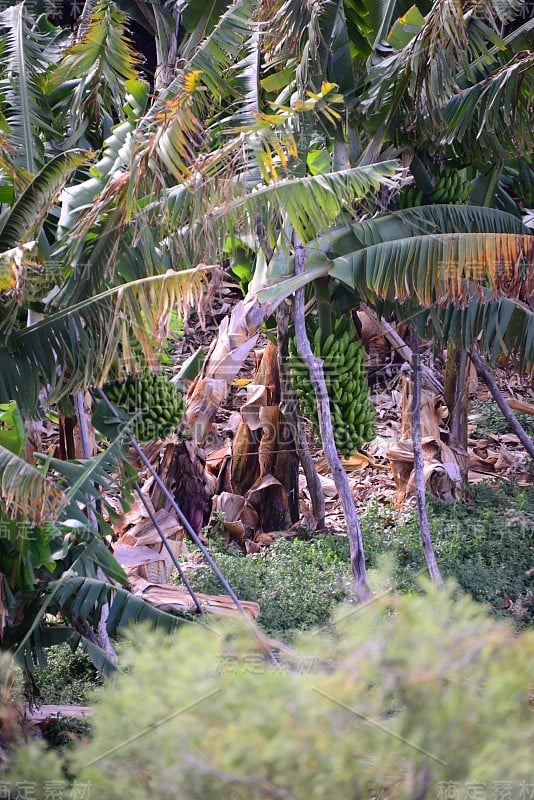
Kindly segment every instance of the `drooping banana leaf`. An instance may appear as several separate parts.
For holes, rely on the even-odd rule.
[[[128,162],[133,145],[132,134],[139,118],[145,110],[149,94],[149,87],[148,83],[138,80],[125,81],[126,94],[123,109],[127,119],[115,127],[109,137],[105,140],[103,148],[103,155],[91,170],[92,176],[86,180],[68,188],[63,200],[58,228],[61,235],[72,229],[75,220],[81,209],[86,208],[92,204],[96,195],[103,189],[107,182],[121,174]]]
[[[431,306],[438,302],[468,302],[469,286],[484,289],[491,287],[495,297],[507,295],[520,299],[531,295],[533,278],[534,237],[520,234],[496,233],[442,233],[423,236],[413,236],[369,246],[345,256],[333,259],[330,275],[353,289],[369,303],[376,297],[402,303],[411,298],[414,305]]]
[[[19,456],[0,445],[0,511],[4,514],[11,517],[21,516],[26,519],[29,524],[39,525],[48,520],[55,520],[68,504],[68,499],[60,487],[53,481],[46,477],[42,473]]]
[[[100,454],[84,460],[74,461],[40,456],[48,471],[59,476],[59,485],[64,491],[68,502],[61,517],[76,520],[82,524],[87,524],[87,516],[80,508],[92,502],[96,510],[98,503],[111,519],[116,518],[117,510],[113,503],[109,502],[108,497],[119,497],[123,509],[128,508],[132,500],[132,481],[135,477],[136,473],[126,460],[122,451],[125,439],[130,434],[119,431],[117,438],[105,449]],[[101,512],[94,510],[102,531],[109,527]]]
[[[36,238],[55,198],[78,167],[86,161],[87,156],[79,150],[61,152],[48,162],[30,182],[11,208],[0,217],[0,253],[13,248],[22,241],[27,241]]]
[[[253,16],[257,3],[253,0],[238,0],[230,4],[217,20],[214,26],[204,38],[200,38],[201,28],[194,29],[181,48],[185,71],[201,71],[204,84],[216,96],[227,96],[231,84],[229,72],[244,54],[246,44],[254,32]],[[214,17],[210,16],[208,23]],[[196,2],[189,5],[197,5]]]
[[[370,80],[361,106],[370,119],[369,128],[374,134],[365,154],[365,159],[374,161],[384,140],[418,143],[438,149],[443,147],[443,119],[445,114],[451,131],[444,141],[450,141],[452,152],[468,153],[481,162],[497,147],[502,156],[503,148],[511,156],[517,152],[518,142],[531,135],[528,130],[532,107],[532,71],[516,69],[513,64],[525,59],[525,54],[515,54],[511,41],[503,41],[496,33],[503,24],[519,15],[523,4],[520,0],[509,3],[486,3],[483,16],[456,3],[433,3],[424,23],[406,45],[393,53],[389,51],[377,58],[369,74]],[[452,131],[456,126],[459,138],[454,138]],[[479,82],[477,88],[469,92]]]
[[[6,41],[0,72],[0,93],[5,101],[2,111],[9,126],[7,140],[16,147],[16,159],[28,173],[34,172],[42,162],[43,154],[42,134],[53,133],[52,124],[53,118],[43,87],[42,76],[49,71],[54,52],[49,48],[52,39],[36,30],[25,3],[21,2],[5,8],[0,13],[0,37]]]
[[[484,299],[474,296],[466,308],[458,308],[452,305],[438,311],[443,341],[459,341],[462,347],[469,348],[476,343],[489,358],[491,362],[496,362],[500,355],[516,357],[521,369],[528,371],[534,366],[534,312],[526,305],[511,298],[505,298],[484,302]],[[433,330],[439,330],[439,325],[435,325]]]
[[[359,221],[351,225],[348,230],[342,228],[333,230],[319,241],[318,246],[333,257],[371,246],[417,236],[443,234],[486,233],[527,234],[528,230],[516,216],[494,209],[460,205],[437,204],[417,207],[386,213],[373,218]]]
[[[69,112],[74,118],[79,112],[78,105],[84,101],[84,95],[92,96],[93,105],[98,94],[100,103],[109,95],[112,103],[107,106],[120,112],[123,100],[124,89],[128,81],[137,79],[138,57],[126,35],[127,18],[110,0],[99,0],[93,7],[87,24],[84,28],[82,35],[73,43],[64,55],[58,67],[51,75],[50,88],[57,90],[68,81],[71,89],[71,102]],[[73,92],[72,81],[83,80],[83,86]]]
[[[49,587],[49,594],[33,624],[19,641],[15,656],[20,665],[33,671],[36,664],[43,663],[43,648],[78,634],[97,669],[107,677],[117,670],[117,666],[107,653],[96,642],[95,636],[89,633],[98,622],[103,604],[109,604],[109,614],[106,627],[109,635],[115,637],[129,626],[144,623],[171,633],[184,623],[184,619],[157,609],[127,591],[95,578],[79,577],[66,573],[64,577]],[[43,619],[45,613],[58,614],[71,625],[63,626],[59,635],[55,626],[46,625]],[[89,623],[87,628],[83,623]]]
[[[307,276],[310,280],[318,274],[330,274],[353,292],[355,301],[363,299],[371,305],[395,309],[403,317],[410,317],[423,307],[440,309],[427,316],[433,335],[446,341],[449,336],[468,348],[478,337],[486,353],[494,358],[499,352],[517,355],[523,368],[528,368],[534,359],[534,314],[526,303],[532,292],[534,238],[516,217],[494,209],[466,206],[435,205],[394,212],[335,229],[308,245]],[[265,273],[262,287],[254,286],[259,303],[274,305],[294,290],[295,283],[289,255],[277,250],[272,260],[277,280],[269,285]]]
[[[108,289],[68,308],[51,314],[33,325],[12,334],[5,348],[0,348],[0,403],[15,399],[27,417],[35,413],[39,391],[46,384],[48,388],[47,403],[57,402],[71,393],[103,382],[117,357],[117,347],[124,330],[132,330],[141,342],[148,330],[164,330],[170,309],[176,307],[182,314],[188,307],[197,307],[207,282],[205,275],[201,270],[178,272],[168,270],[164,274],[149,276]],[[62,371],[57,370],[57,353],[61,353]]]

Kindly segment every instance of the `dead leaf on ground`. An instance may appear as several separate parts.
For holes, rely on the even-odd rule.
[[[155,607],[165,611],[173,612],[188,612],[193,614],[196,610],[196,606],[189,592],[185,587],[175,586],[171,584],[153,584],[139,576],[135,575],[129,578],[129,587],[133,594],[140,597],[146,602]],[[205,611],[220,616],[226,616],[240,614],[233,600],[227,595],[213,595],[201,593],[195,593]],[[241,601],[245,613],[252,618],[258,617],[260,612],[259,604],[251,601]]]
[[[172,571],[172,561],[170,570],[163,554],[158,552],[151,548],[144,546],[131,546],[123,544],[114,547],[113,555],[128,575],[136,574],[154,583],[163,583],[167,582]]]
[[[511,398],[507,398],[506,401],[507,405],[513,410],[526,414],[534,415],[534,404],[521,399]]]
[[[366,455],[360,452],[357,452],[348,458],[340,457],[341,463],[345,471],[349,472],[355,470],[362,470],[376,463],[374,458],[370,455]],[[321,458],[316,465],[317,470],[320,474],[325,475],[329,473],[329,467],[325,458]]]
[[[495,474],[495,464],[497,459],[495,457],[485,458],[479,455],[474,454],[470,454],[468,459],[469,469],[475,472],[485,474]]]
[[[175,568],[173,561],[147,511],[143,508],[144,516],[140,516],[139,511],[135,516],[129,515],[129,521],[137,520],[134,525],[124,530],[124,519],[119,520],[120,528],[125,531],[114,544],[114,552],[118,552],[131,563],[127,564],[129,572],[136,571],[154,582],[163,583],[169,580],[170,576]],[[148,498],[147,502],[170,548],[175,556],[188,554],[188,550],[184,540],[184,530],[172,513],[164,509],[155,512]],[[142,551],[134,555],[131,551],[138,549]],[[149,557],[149,553],[155,554],[155,558]],[[147,557],[143,558],[143,552]]]
[[[507,448],[506,448],[505,444],[501,444],[498,457],[495,463],[495,471],[500,474],[509,474],[519,471],[523,464],[523,456],[515,453]]]
[[[243,496],[227,492],[223,492],[213,497],[212,512],[220,515],[225,519],[223,520],[233,521],[238,519],[242,511],[245,504],[245,499]]]
[[[320,469],[318,469],[319,478],[325,499],[333,499],[338,496],[337,489],[334,480],[326,474],[321,473]],[[307,492],[307,486],[304,474],[299,477],[299,488]],[[328,472],[328,468],[324,468],[324,472]]]

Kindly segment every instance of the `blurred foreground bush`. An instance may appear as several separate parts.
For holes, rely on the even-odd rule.
[[[291,798],[302,800],[325,798],[398,798],[416,800],[456,797],[466,800],[476,783],[480,797],[525,799],[532,788],[531,751],[533,740],[532,712],[529,708],[534,632],[515,633],[509,625],[490,619],[485,609],[452,589],[440,594],[429,588],[425,595],[400,596],[378,589],[374,601],[364,606],[343,606],[330,630],[303,633],[294,647],[279,652],[280,668],[267,661],[252,631],[234,622],[190,626],[171,638],[138,631],[122,657],[132,668],[98,692],[93,739],[69,756],[68,773],[79,784],[90,783],[90,800],[230,799]],[[35,746],[19,750],[18,762],[6,780],[39,783],[35,796],[45,799],[45,781],[59,774],[51,753],[40,762]]]

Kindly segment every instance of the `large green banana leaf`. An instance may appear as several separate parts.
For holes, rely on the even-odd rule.
[[[424,308],[435,310],[426,316],[435,336],[446,339],[451,336],[468,348],[479,338],[488,355],[495,358],[500,351],[518,355],[522,367],[527,368],[534,360],[534,313],[528,304],[533,288],[534,238],[515,216],[497,210],[470,206],[434,205],[393,212],[336,229],[308,245],[307,274],[311,278],[327,274],[339,281],[354,293],[354,298],[382,308],[385,303],[403,317],[411,317]],[[274,284],[253,285],[260,303],[275,305],[294,290],[296,285],[289,256],[277,252],[273,262],[277,274]]]

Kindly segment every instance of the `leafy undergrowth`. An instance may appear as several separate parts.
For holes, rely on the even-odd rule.
[[[521,627],[534,623],[533,578],[529,571],[534,565],[534,487],[524,488],[505,482],[471,486],[466,501],[450,505],[428,498],[429,517],[437,559],[444,577],[455,578],[461,587],[477,600],[492,605],[494,615],[510,617]],[[350,592],[349,548],[346,537],[325,532],[303,540],[277,539],[272,547],[260,555],[242,556],[214,536],[211,546],[221,569],[241,599],[257,601],[261,608],[260,624],[270,633],[290,639],[297,629],[304,629],[326,622],[334,606]],[[400,592],[419,592],[419,576],[426,571],[416,511],[398,512],[391,508],[370,504],[362,515],[362,526],[368,567],[376,567],[382,554],[390,554],[396,564],[394,577]],[[220,585],[211,571],[203,567],[194,573],[194,586],[199,591],[220,593]]]
[[[443,576],[455,578],[459,585],[476,600],[491,604],[494,615],[512,617],[520,627],[534,624],[534,577],[531,573],[534,565],[534,486],[525,488],[506,482],[471,485],[465,501],[450,505],[433,498],[428,498],[429,519],[437,560]],[[421,546],[416,511],[401,514],[371,505],[362,518],[368,561],[372,566],[383,551],[393,553],[396,563],[395,579],[400,592],[417,590],[417,575],[426,568]]]
[[[493,615],[512,619],[519,628],[534,624],[533,584],[534,548],[534,487],[524,488],[503,482],[472,486],[465,502],[450,505],[428,498],[429,516],[437,558],[444,577],[451,577],[476,600],[491,604]],[[327,623],[337,605],[351,596],[351,579],[348,542],[344,535],[323,533],[293,540],[277,539],[272,547],[258,555],[243,556],[217,536],[210,537],[210,547],[221,569],[240,598],[259,602],[261,609],[260,623],[267,632],[287,641],[293,640],[298,631]],[[373,569],[385,553],[390,555],[394,564],[394,581],[401,593],[420,593],[420,576],[426,574],[416,511],[398,512],[391,508],[370,504],[361,517],[368,567]],[[84,704],[91,702],[91,691],[101,681],[84,650],[73,652],[66,644],[49,651],[48,665],[36,674],[43,703]],[[210,569],[202,567],[194,572],[194,587],[199,591],[219,594],[222,589]]]
[[[74,651],[66,644],[51,648],[47,652],[47,665],[36,670],[36,680],[41,692],[42,703],[64,705],[86,705],[89,701],[89,694],[94,686],[103,682],[85,650],[79,648]]]
[[[511,428],[502,413],[500,409],[494,401],[474,401],[472,406],[470,418],[476,425],[476,430],[472,433],[473,437],[478,439],[483,438],[489,433],[497,435],[502,435],[511,432]],[[532,415],[514,411],[513,413],[527,434],[534,439],[534,416]]]
[[[293,632],[326,622],[336,604],[347,597],[350,585],[350,568],[348,564],[348,546],[345,538],[329,534],[316,536],[309,540],[297,539],[290,541],[279,537],[271,547],[260,554],[244,556],[226,548],[221,540],[212,540],[211,549],[221,570],[240,599],[257,601],[260,605],[261,613],[258,621],[267,632],[289,638]],[[199,591],[211,593],[220,593],[222,587],[209,567],[202,567],[194,573],[194,588]]]
[[[40,694],[32,698],[40,705],[92,705],[94,690],[103,684],[103,680],[92,663],[87,652],[80,647],[74,651],[69,645],[63,644],[47,649],[47,665],[35,669],[34,680]],[[54,748],[70,750],[91,735],[92,730],[89,718],[73,718],[59,714],[41,726],[41,733],[46,744]],[[25,703],[25,696],[22,673],[17,671],[11,694],[12,699],[21,703]],[[0,774],[2,770],[2,758],[0,758]],[[0,714],[0,733],[2,727]]]

